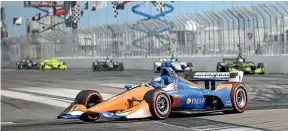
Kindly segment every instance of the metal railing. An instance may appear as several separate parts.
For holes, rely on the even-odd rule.
[[[2,40],[2,47],[8,55],[3,59],[10,59],[11,55],[15,59],[29,57],[44,58],[59,57],[71,58],[90,57],[104,57],[108,56],[119,57],[144,57],[167,56],[174,54],[178,56],[207,56],[238,55],[238,45],[241,49],[244,56],[254,55],[288,55],[288,2],[276,2],[274,3],[265,4],[249,7],[233,7],[232,9],[208,11],[200,13],[189,13],[183,16],[167,17],[160,20],[153,20],[138,22],[131,22],[127,23],[106,25],[84,29],[79,29],[74,32],[55,30],[49,33],[44,33],[40,35],[15,37]],[[172,36],[175,37],[174,41],[171,40]],[[16,57],[17,53],[21,55]],[[171,24],[172,28],[168,29]],[[26,47],[23,45],[31,45]]]

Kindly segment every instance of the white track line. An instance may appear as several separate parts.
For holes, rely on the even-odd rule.
[[[37,93],[49,95],[60,96],[69,98],[73,98],[73,100],[76,96],[81,90],[73,89],[61,88],[57,88],[41,87],[25,87],[21,88],[12,88],[12,90],[21,91],[23,91]],[[114,97],[114,94],[104,93],[99,93],[103,96],[103,100],[104,98],[105,100],[112,97],[113,95]]]
[[[15,124],[17,123],[11,122],[1,122],[1,126],[2,125]]]
[[[2,90],[1,93],[2,96],[8,97],[16,99],[24,100],[34,102],[40,103],[53,106],[62,107],[64,108],[69,106],[70,105],[69,103],[56,100],[54,100],[48,97],[43,96],[39,96],[26,93],[22,93],[14,91],[4,90]]]
[[[185,127],[171,124],[163,123],[158,121],[154,121],[154,123],[162,124],[162,125],[178,128],[187,130],[202,131],[212,131],[210,130],[217,131],[215,130],[224,131],[263,131],[258,129],[252,128],[244,127],[233,125],[229,126],[229,123],[227,126],[215,127],[208,126],[192,127]]]
[[[76,96],[81,90],[70,89],[62,88],[57,88],[37,87],[24,87],[22,88],[13,88],[10,90],[1,90],[1,95],[7,97],[28,101],[40,103],[53,106],[59,107],[63,107],[65,108],[69,106],[71,102],[74,102],[72,100],[68,100],[59,98],[55,98],[46,96],[41,96],[41,94],[49,95],[54,96],[60,96],[69,98],[74,99]],[[102,95],[105,100],[110,98],[115,95],[113,94],[103,93],[99,93]],[[28,92],[35,93],[40,93],[38,94],[31,94]],[[25,91],[25,93],[23,92],[18,92],[21,91]]]

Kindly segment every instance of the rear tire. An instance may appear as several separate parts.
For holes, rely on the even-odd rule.
[[[264,68],[265,70],[264,63],[258,63],[257,66],[257,68]],[[265,72],[264,70],[263,73],[258,73],[262,75],[266,73]]]
[[[145,94],[144,99],[149,105],[150,109],[150,111],[154,119],[162,120],[168,118],[171,112],[171,100],[168,94],[164,91],[160,89],[155,89],[157,90],[151,90],[149,91]]]
[[[20,63],[18,66],[17,64],[17,69],[20,70],[24,69],[23,68],[23,67]]]
[[[154,64],[154,73],[160,73],[162,68],[162,64],[161,66],[156,68],[155,63]],[[157,69],[160,68],[160,70]]]
[[[94,61],[92,64],[92,71],[96,71],[96,70],[95,67],[96,69],[95,63]]]
[[[123,63],[119,63],[119,70],[122,71],[124,70],[124,66]]]
[[[92,90],[82,90],[82,91],[78,93],[74,101],[76,105],[77,104],[83,104],[87,109],[96,105],[102,102],[103,100],[103,99],[99,92]],[[88,122],[94,121],[98,119],[100,116],[101,115],[97,113],[92,115],[90,114],[84,113],[80,116],[80,120],[82,120]]]
[[[230,68],[231,70],[233,68],[233,64],[229,63],[228,63],[225,69],[225,72],[230,72]]]
[[[233,109],[232,111],[226,111],[223,113],[242,113],[246,110],[248,102],[248,98],[247,91],[245,87],[245,85],[241,84],[236,84],[238,85],[234,86],[233,87],[231,90],[230,97],[231,95],[231,101]]]
[[[188,62],[187,65],[187,67],[193,67],[193,66],[192,62]]]

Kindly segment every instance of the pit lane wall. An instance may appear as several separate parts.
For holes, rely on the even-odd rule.
[[[258,62],[263,62],[267,73],[288,74],[288,56],[247,56],[245,57],[247,61],[253,61],[257,65]],[[205,56],[206,57],[178,57],[178,61],[192,62],[196,71],[215,71],[216,69],[217,62],[221,61],[223,57],[217,57],[213,56],[209,57]],[[124,64],[124,68],[129,70],[153,70],[153,64],[154,62],[159,60],[160,56],[159,58],[113,58],[112,57],[113,61],[123,62]],[[97,58],[59,58],[59,60],[62,60],[68,63],[68,68],[92,68],[92,62],[96,61]],[[98,58],[101,59],[106,59],[104,58]]]

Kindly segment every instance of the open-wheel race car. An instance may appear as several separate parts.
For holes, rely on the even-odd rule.
[[[42,70],[56,70],[54,69],[66,70],[67,68],[67,64],[64,62],[57,60],[59,59],[54,58],[50,59],[51,60],[47,59],[43,60],[40,64]]]
[[[246,109],[248,97],[246,87],[242,82],[243,76],[243,72],[237,72],[233,73],[225,72],[194,72],[186,74],[185,79],[177,75],[168,62],[165,62],[165,65],[162,69],[160,75],[154,78],[147,84],[143,84],[133,87],[130,85],[124,85],[127,90],[107,100],[103,100],[103,98],[99,92],[92,90],[83,90],[78,93],[73,103],[57,116],[58,119],[78,119],[89,122],[97,120],[101,115],[107,118],[116,119],[129,119],[144,118],[165,119],[170,116],[170,112],[189,112],[193,113],[206,112],[213,112],[220,111],[226,113],[243,113]],[[205,87],[192,81],[205,82]],[[215,85],[216,80],[223,83]],[[211,83],[211,87],[209,87],[209,83]]]
[[[265,70],[264,63],[258,63],[256,67],[256,64],[254,62],[250,61],[246,61],[246,59],[244,58],[239,54],[237,58],[223,58],[222,62],[218,62],[217,64],[216,71],[221,72],[229,72],[242,71],[246,74],[264,74],[265,72]]]
[[[193,66],[192,62],[184,62],[178,61],[178,58],[177,58],[172,55],[170,59],[168,59],[162,58],[158,60],[160,61],[154,62],[154,71],[155,73],[159,73],[163,67],[164,66],[164,62],[169,61],[171,62],[171,68],[176,72],[182,72],[189,71],[193,71]]]
[[[92,70],[95,71],[123,71],[124,69],[124,64],[122,62],[118,62],[112,61],[113,60],[107,57],[105,60],[97,60],[97,61],[92,63]]]
[[[16,63],[16,67],[18,70],[27,69],[34,69],[39,70],[40,69],[40,65],[39,62],[38,62],[28,59],[24,60],[22,60]]]

